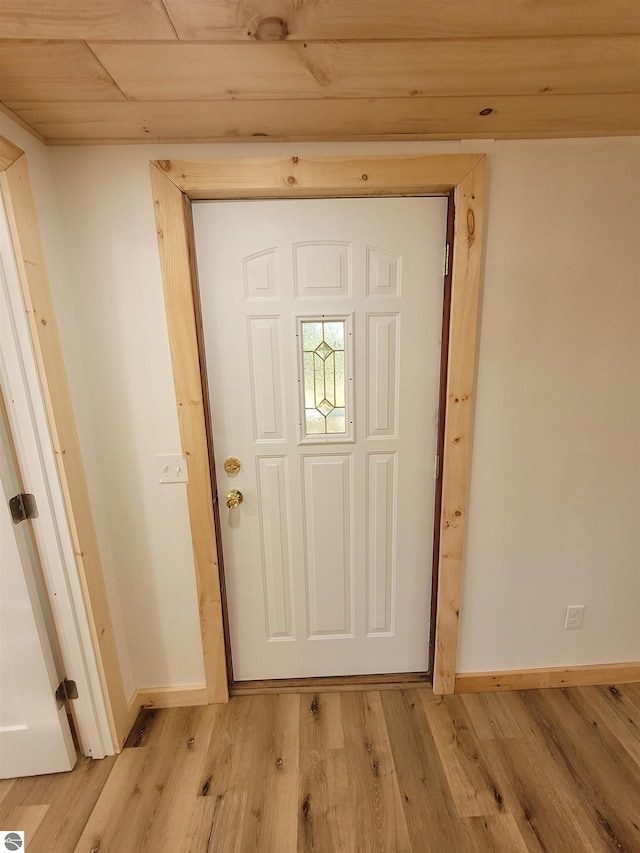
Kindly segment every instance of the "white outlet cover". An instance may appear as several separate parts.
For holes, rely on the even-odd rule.
[[[582,605],[571,605],[567,607],[564,626],[565,630],[576,630],[582,628],[585,607]]]
[[[159,454],[155,456],[156,464],[156,470],[158,478],[158,482],[162,484],[169,483],[183,483],[188,482],[188,473],[186,457],[180,454]]]

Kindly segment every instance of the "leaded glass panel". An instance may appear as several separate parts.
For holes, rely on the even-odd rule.
[[[345,320],[333,321],[302,321],[301,325],[304,392],[305,433],[308,437],[314,435],[346,434],[345,383]]]

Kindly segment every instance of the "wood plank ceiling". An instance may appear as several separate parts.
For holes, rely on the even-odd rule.
[[[278,140],[488,138],[624,135],[640,133],[640,0],[90,0],[0,0],[0,103],[49,144],[67,144],[266,139]]]

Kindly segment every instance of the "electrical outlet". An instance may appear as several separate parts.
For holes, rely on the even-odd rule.
[[[564,626],[565,630],[573,630],[582,628],[585,607],[582,605],[567,606]]]

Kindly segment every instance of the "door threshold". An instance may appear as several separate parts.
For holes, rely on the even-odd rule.
[[[320,677],[235,681],[231,683],[229,690],[231,696],[243,696],[276,693],[344,692],[390,690],[411,687],[431,687],[432,678],[430,673],[413,672],[415,673],[405,673]]]

